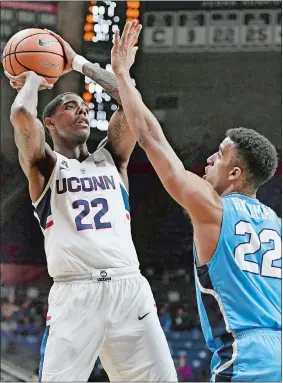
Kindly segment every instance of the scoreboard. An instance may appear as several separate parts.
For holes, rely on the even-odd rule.
[[[110,64],[114,33],[118,28],[122,32],[125,22],[135,19],[139,21],[140,13],[140,1],[131,1],[93,0],[85,3],[85,19],[83,35],[83,54],[89,61],[98,62],[100,66],[110,72],[113,72]],[[82,97],[89,107],[90,125],[93,132],[98,133],[108,130],[109,118],[113,112],[117,109],[117,102],[108,95],[102,87],[85,76],[82,92]]]
[[[174,10],[164,10],[165,4],[160,12],[152,6],[153,10],[147,11],[143,14],[143,50],[146,52],[198,52],[209,51],[213,52],[222,51],[249,51],[276,50],[281,49],[282,33],[282,17],[281,2],[275,1],[245,1],[241,2],[233,1],[228,2],[214,1],[205,1],[201,2],[198,1],[194,2],[186,2],[186,9],[182,11]]]
[[[192,49],[202,50],[207,48],[207,32],[206,28],[207,20],[207,15],[197,11],[193,11],[189,12],[178,12],[176,16],[177,27],[176,28],[176,45],[181,51],[182,49],[186,50],[188,46]]]
[[[9,39],[16,33],[24,29],[31,28],[48,28],[57,31],[57,2],[52,1],[48,2],[46,1],[42,2],[22,1],[1,1],[0,5],[1,7],[0,17],[1,25],[1,52],[3,52],[5,46]]]

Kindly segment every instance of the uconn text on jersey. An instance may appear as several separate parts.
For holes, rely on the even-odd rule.
[[[100,190],[112,189],[116,189],[115,182],[113,176],[107,177],[109,176],[104,175],[97,177],[94,176],[90,177],[82,177],[84,178],[73,177],[58,179],[56,181],[56,190],[57,194],[63,194],[67,192],[80,192],[78,191],[90,192]]]

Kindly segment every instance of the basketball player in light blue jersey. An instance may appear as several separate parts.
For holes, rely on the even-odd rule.
[[[140,145],[144,150],[167,191],[190,215],[194,230],[195,260],[195,275],[199,313],[204,335],[209,348],[214,352],[211,364],[211,381],[281,381],[281,222],[275,212],[258,201],[256,195],[257,189],[274,175],[277,165],[277,154],[273,145],[263,136],[253,130],[241,128],[229,130],[218,151],[208,158],[208,165],[205,171],[206,175],[202,178],[186,170],[166,139],[158,122],[143,102],[139,94],[132,84],[127,64],[131,50],[137,40],[141,27],[135,21],[126,25],[122,37],[116,31],[114,46],[112,50],[112,67],[117,77],[119,92],[126,117],[130,127]]]

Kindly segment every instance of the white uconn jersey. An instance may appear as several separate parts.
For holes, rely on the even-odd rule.
[[[38,219],[45,237],[45,249],[49,274],[53,278],[59,275],[88,272],[93,269],[126,267],[131,266],[139,266],[136,251],[132,241],[131,233],[129,200],[127,192],[112,158],[109,152],[105,148],[100,148],[81,163],[75,159],[69,159],[56,152],[57,160],[53,173],[40,198],[33,204],[35,208],[35,215]]]

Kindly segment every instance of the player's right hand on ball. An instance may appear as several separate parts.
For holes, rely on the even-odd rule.
[[[51,89],[53,88],[53,84],[49,84],[46,79],[36,74],[35,72],[31,71],[24,72],[21,74],[17,76],[13,76],[9,74],[9,73],[5,71],[5,75],[10,81],[10,85],[19,92],[22,88],[27,80],[32,77],[33,77],[39,80],[39,90],[47,89]]]
[[[57,34],[52,31],[45,29],[45,30],[59,41],[63,48],[65,54],[66,62],[65,67],[63,73],[64,74],[68,73],[68,72],[72,71],[72,62],[74,58],[77,54],[70,45],[69,43],[68,43],[61,37]]]

